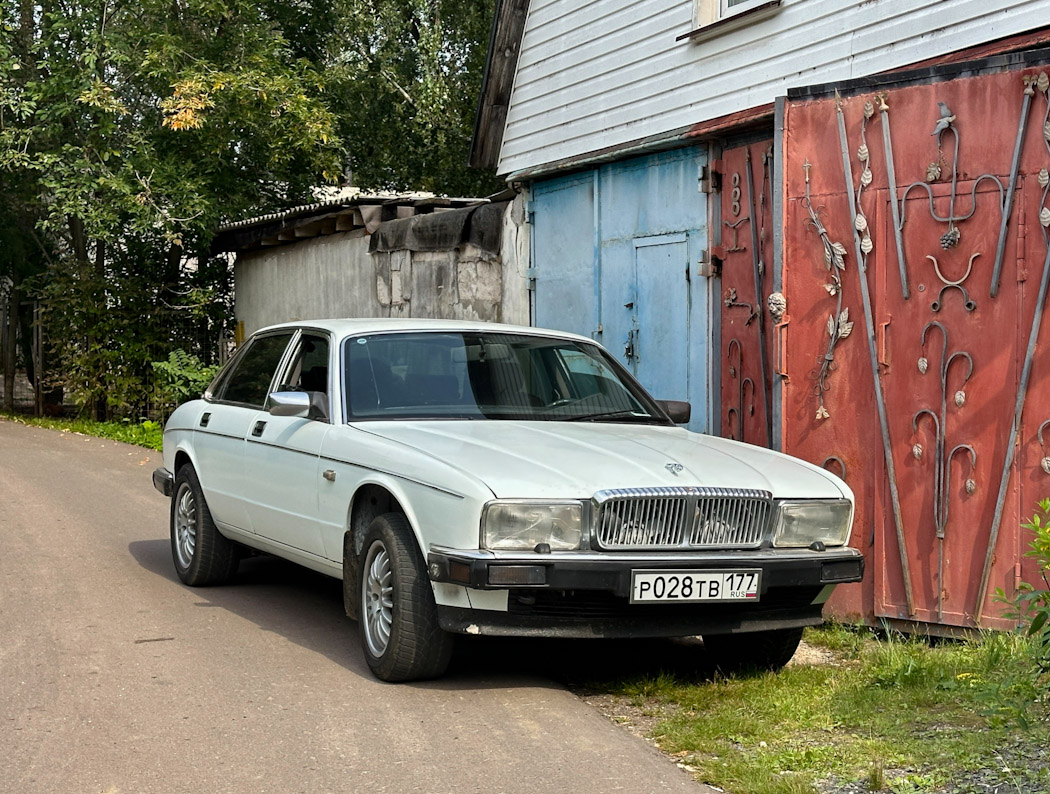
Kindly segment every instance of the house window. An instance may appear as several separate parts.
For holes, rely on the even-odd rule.
[[[778,10],[784,0],[694,0],[694,30],[679,37],[679,40],[688,38],[694,41],[703,40],[725,32],[756,23]]]

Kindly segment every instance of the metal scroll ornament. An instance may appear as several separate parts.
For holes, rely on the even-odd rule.
[[[836,347],[839,341],[849,336],[854,325],[849,319],[849,309],[842,306],[842,274],[845,270],[845,257],[848,251],[841,243],[832,241],[816,210],[812,205],[810,193],[810,170],[813,166],[807,159],[803,166],[805,174],[805,195],[802,204],[810,216],[805,224],[815,230],[820,238],[824,265],[831,280],[823,285],[828,294],[836,300],[835,312],[829,315],[826,327],[828,337],[826,349],[822,357],[817,360],[820,365],[815,377],[816,381],[815,392],[819,401],[815,419],[822,420],[830,417],[824,401],[824,396],[829,390],[828,378],[836,367],[834,356]]]
[[[1038,430],[1038,439],[1042,453],[1040,464],[1041,468],[1045,474],[1050,475],[1050,456],[1047,451],[1046,445],[1044,439],[1044,430],[1050,423],[1050,418],[1041,424]]]
[[[730,378],[736,381],[736,397],[735,404],[729,407],[726,413],[727,427],[731,432],[731,437],[738,441],[744,441],[744,413],[751,417],[754,413],[755,384],[751,377],[743,377],[743,350],[740,341],[735,338],[730,340],[727,347],[727,357],[729,362],[728,371]]]
[[[995,508],[977,600],[974,606],[975,615],[980,621],[988,588],[998,535],[1009,488],[1010,474],[1014,456],[1038,338],[1042,324],[1050,280],[1050,174],[1045,166],[1040,172],[1038,180],[1041,187],[1039,222],[1046,251],[1035,306],[1034,314],[1015,403],[1015,408]],[[1050,78],[1044,71],[1036,75],[1027,75],[1023,78],[1024,92],[1024,103],[1015,156],[1015,168],[1010,185],[1016,177],[1016,165],[1023,140],[1031,99],[1037,90],[1042,97],[1044,109],[1041,121],[1042,143],[1045,150],[1046,162],[1050,165]],[[998,279],[993,279],[993,298]]]
[[[938,112],[931,135],[936,137],[937,157],[925,167],[925,180],[910,183],[898,200],[888,108],[884,97],[879,97],[892,208],[894,219],[894,230],[903,296],[909,298],[909,290],[902,232],[906,219],[907,198],[912,190],[923,190],[927,193],[929,211],[934,220],[945,224],[945,229],[938,241],[943,251],[950,251],[960,246],[964,238],[960,224],[973,216],[977,208],[976,194],[982,181],[991,180],[999,190],[1000,231],[993,271],[991,297],[996,296],[1005,247],[1008,222],[1013,200],[1027,110],[1030,99],[1026,97],[1015,150],[1015,156],[1008,189],[994,174],[982,174],[973,181],[968,211],[962,213],[957,206],[958,198],[959,156],[960,134],[956,125],[957,117],[944,102],[938,102]],[[940,310],[945,292],[955,290],[961,292],[967,310],[972,311],[977,307],[962,284],[970,274],[977,252],[969,254],[966,272],[962,278],[954,280],[946,278],[938,261],[931,255],[938,277],[944,285],[932,307],[935,312]],[[947,215],[939,215],[935,207],[931,183],[942,181],[947,175],[950,180],[951,188]],[[951,132],[953,145],[950,162],[945,155],[944,135]]]
[[[872,300],[867,278],[867,264],[864,249],[864,236],[858,228],[857,219],[860,214],[856,198],[853,173],[846,133],[842,99],[836,95],[836,118],[839,137],[843,177],[847,190],[851,218],[854,222],[854,247],[859,269],[858,278],[861,294],[870,368],[875,389],[876,407],[878,414],[886,473],[890,494],[908,618],[915,616],[915,604],[910,575],[910,562],[908,556],[893,451],[891,444],[887,406],[875,342]],[[892,162],[890,147],[887,147],[887,166]],[[866,103],[864,122],[865,126],[869,117]]]
[[[917,434],[922,418],[928,418],[933,427],[935,442],[934,467],[934,520],[938,545],[938,621],[943,623],[944,575],[944,544],[949,518],[951,472],[953,459],[962,451],[968,455],[970,467],[965,486],[967,494],[975,493],[976,485],[973,475],[976,463],[976,453],[970,444],[957,444],[948,452],[946,436],[949,387],[949,375],[955,361],[966,364],[962,379],[951,400],[957,408],[962,408],[966,401],[965,386],[973,374],[973,359],[967,351],[948,352],[948,332],[940,322],[933,321],[926,324],[921,335],[922,354],[919,369],[924,375],[928,370],[927,346],[929,333],[934,327],[942,333],[942,350],[938,369],[941,397],[939,414],[925,407],[914,414],[912,421],[913,432]],[[913,454],[918,459],[923,458],[922,446],[916,443],[913,447]]]

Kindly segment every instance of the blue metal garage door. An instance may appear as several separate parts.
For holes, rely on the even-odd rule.
[[[689,400],[693,406],[692,430],[709,430],[710,392],[709,361],[710,311],[707,279],[698,275],[697,263],[706,245],[707,197],[698,190],[699,172],[707,157],[697,146],[610,164],[578,174],[533,185],[533,222],[534,324],[572,331],[597,338],[626,365],[657,398]]]

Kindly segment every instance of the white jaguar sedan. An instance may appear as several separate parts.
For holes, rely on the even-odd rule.
[[[842,481],[818,467],[765,449],[687,431],[689,404],[655,400],[601,347],[588,338],[554,331],[470,322],[362,319],[307,322],[270,327],[255,334],[227,364],[201,399],[179,406],[164,428],[164,467],[153,472],[154,486],[171,499],[171,544],[176,572],[192,587],[226,583],[246,553],[268,552],[342,580],[346,612],[359,621],[364,656],[375,675],[390,682],[436,677],[446,669],[455,633],[557,637],[642,637],[703,635],[706,652],[724,669],[751,665],[776,670],[794,654],[804,626],[816,624],[835,584],[860,580],[864,558],[847,545],[853,514],[852,493]]]

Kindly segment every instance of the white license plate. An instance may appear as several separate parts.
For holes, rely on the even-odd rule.
[[[761,570],[696,570],[632,571],[631,603],[644,603],[734,601],[759,600]]]

